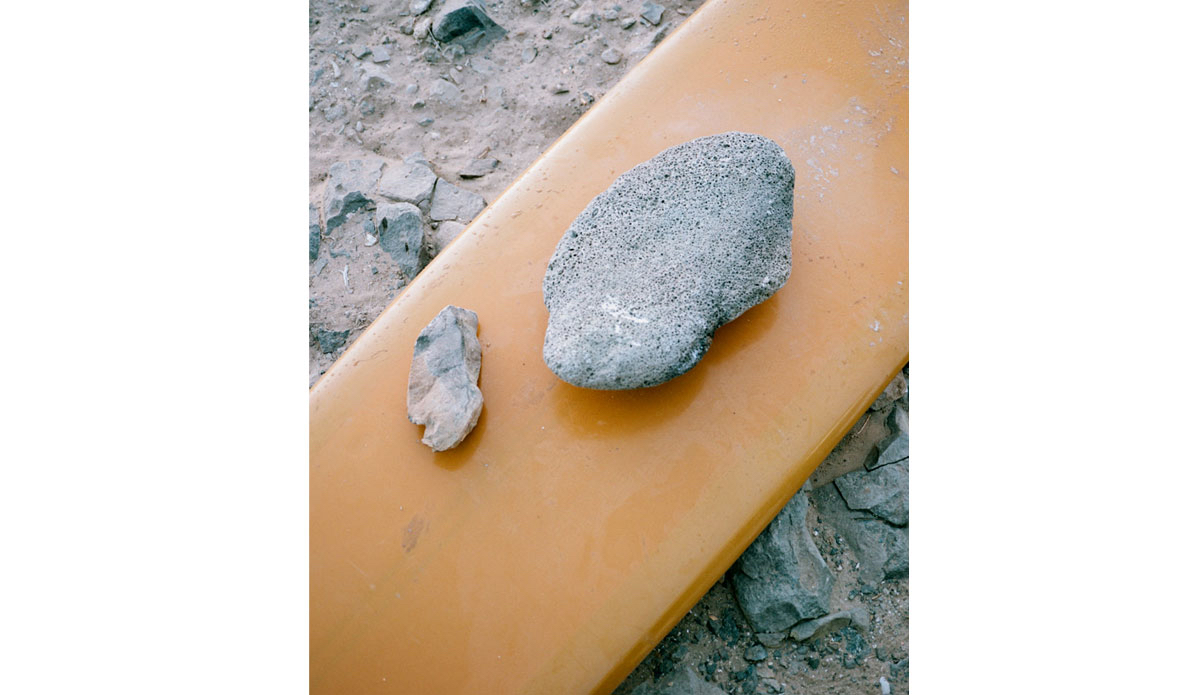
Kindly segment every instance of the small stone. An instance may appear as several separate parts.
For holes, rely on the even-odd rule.
[[[423,99],[417,99],[411,105],[413,109],[420,109],[425,107],[426,103]]]
[[[313,276],[319,276],[320,274],[328,264],[329,260],[326,258],[320,258],[314,266],[313,271]]]
[[[309,229],[309,248],[310,262],[314,261],[318,258],[319,251],[321,232],[319,213],[315,205],[310,204],[309,209],[309,216],[310,220]]]
[[[378,242],[378,238],[368,233],[364,236],[366,236],[366,241],[365,246],[370,247],[374,246]]]
[[[859,566],[859,579],[863,584],[875,585],[882,581],[908,576],[908,527],[898,528],[869,514],[850,509],[835,485],[825,485],[815,490],[811,497],[822,519],[844,538]]]
[[[457,220],[463,222],[469,222],[486,207],[486,203],[482,197],[475,193],[455,186],[444,179],[438,178],[434,191],[430,211],[430,216],[432,220],[440,221],[445,220]]]
[[[387,88],[389,89],[395,86],[394,82],[386,73],[383,68],[371,63],[363,63],[360,67],[361,75],[359,79],[360,85],[368,91],[374,91]]]
[[[660,24],[664,10],[663,6],[648,0],[643,5],[640,15],[652,24],[656,26]]]
[[[410,10],[413,15],[421,15],[429,9],[433,2],[433,0],[413,0],[410,5]]]
[[[491,158],[474,160],[465,167],[459,173],[460,178],[467,179],[478,178],[484,176],[494,170],[498,165],[498,160]]]
[[[437,452],[453,448],[462,442],[475,426],[482,410],[483,398],[478,386],[481,364],[481,347],[477,337],[478,316],[472,311],[451,305],[444,308],[421,332],[416,340],[409,378],[407,400],[409,421],[426,427],[421,441]]]
[[[477,0],[448,0],[433,20],[432,34],[434,38],[444,43],[477,32],[484,32],[501,28],[487,14],[482,3]]]
[[[608,64],[614,65],[620,62],[622,58],[621,52],[614,48],[610,47],[601,53],[601,60]]]
[[[615,6],[610,6],[604,10],[602,16],[605,21],[615,21],[619,16],[619,7]]]
[[[357,121],[355,125],[355,131],[359,133],[361,133],[366,129],[361,121]]]
[[[891,695],[891,689],[890,684],[886,677],[880,677],[879,682],[881,693],[881,695]]]
[[[351,54],[358,59],[362,59],[371,53],[371,49],[363,45],[357,45],[351,48]]]
[[[340,103],[334,105],[327,108],[323,111],[323,116],[327,122],[333,122],[341,120],[347,113],[347,109],[345,105]]]
[[[390,203],[380,205],[376,211],[376,227],[378,231],[381,248],[388,253],[399,266],[401,272],[410,280],[415,277],[420,268],[420,251],[423,236],[420,211],[416,206],[409,203]]]
[[[377,46],[371,48],[372,61],[376,63],[383,63],[390,60],[390,54],[384,46]]]
[[[890,435],[878,443],[875,448],[871,450],[864,465],[869,470],[907,460],[909,456],[909,436],[906,431],[898,434]]]
[[[896,403],[888,417],[888,424],[893,434],[907,434],[909,430],[909,422],[907,409],[903,407],[900,403]]]
[[[751,626],[758,632],[783,632],[799,621],[817,617],[827,612],[833,584],[832,574],[816,547],[807,528],[805,519],[809,503],[807,493],[799,491],[737,561],[731,574],[735,596]]]
[[[430,36],[432,27],[433,20],[427,17],[416,21],[414,27],[413,36],[418,40],[422,40]]]
[[[904,461],[893,465],[888,465],[869,471],[856,470],[838,477],[834,482],[851,510],[866,510],[878,517],[896,526],[908,525],[909,498],[908,491],[908,465]]]
[[[760,644],[768,648],[776,648],[781,646],[785,643],[787,636],[787,632],[775,632],[771,633],[758,633],[756,637]]]
[[[429,89],[429,96],[438,102],[444,105],[453,107],[458,105],[461,101],[461,91],[455,84],[444,79],[439,78],[433,81]]]
[[[764,661],[767,657],[766,649],[761,645],[753,645],[745,651],[744,657],[747,661],[756,662]]]
[[[349,335],[349,331],[330,331],[323,329],[318,329],[315,336],[320,351],[325,354],[331,354],[342,348],[347,341]]]
[[[864,610],[860,607],[852,610],[844,610],[818,618],[804,621],[795,626],[789,633],[792,640],[801,643],[820,638],[825,635],[852,626],[862,631],[866,631],[869,620]]]
[[[698,139],[670,148],[623,174],[580,213],[560,240],[547,267],[543,285],[544,299],[550,314],[544,343],[543,358],[555,375],[576,386],[597,389],[629,389],[658,385],[692,369],[709,349],[715,330],[773,295],[790,277],[794,170],[781,147],[763,136],[733,132]]]
[[[432,117],[426,116],[417,121],[417,124],[422,127],[427,127],[435,121]]]
[[[595,16],[591,9],[584,7],[580,7],[573,12],[569,17],[569,21],[573,24],[584,26],[591,25],[595,20]]]
[[[629,16],[622,19],[620,25],[623,30],[627,30],[633,26],[637,23],[637,17]]]
[[[551,93],[556,95],[568,93],[571,90],[564,85],[560,83],[551,88]]]
[[[330,232],[345,222],[346,216],[355,211],[370,207],[372,203],[370,196],[381,176],[384,164],[383,160],[351,160],[332,165],[325,189],[324,216],[326,221],[326,231]]]
[[[538,55],[537,47],[530,45],[524,47],[521,54],[522,61],[527,64],[532,63]]]
[[[426,164],[419,162],[408,162],[399,166],[389,167],[380,180],[378,187],[379,194],[393,201],[410,203],[419,206],[431,200],[437,176]]]

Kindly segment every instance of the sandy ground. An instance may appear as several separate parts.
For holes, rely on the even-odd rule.
[[[492,202],[542,152],[655,45],[701,4],[698,0],[667,1],[658,25],[641,16],[643,3],[500,0],[486,3],[489,16],[507,31],[504,36],[467,53],[432,39],[421,24],[444,4],[438,0],[424,14],[413,15],[410,0],[346,3],[313,0],[310,6],[310,198],[321,233],[317,258],[310,266],[310,386],[410,281],[389,255],[370,242],[370,212],[355,213],[330,233],[320,218],[329,170],[335,163],[357,159],[380,159],[394,167],[413,154],[422,154],[439,176]],[[712,589],[615,692],[643,694],[667,688],[689,667],[727,692],[879,693],[879,677],[888,677],[893,693],[907,693],[907,579],[886,583],[871,597],[857,592],[853,566],[846,559],[836,572],[832,611],[852,605],[864,605],[873,615],[870,631],[862,637],[867,652],[851,666],[845,666],[848,643],[832,635],[814,647],[785,641],[752,667],[743,655],[756,641],[724,580]],[[861,421],[812,478],[818,487],[861,465],[863,455],[888,431],[878,413]],[[810,508],[809,527],[832,570],[844,555],[837,536]],[[464,178],[459,175],[472,160],[495,158],[499,164],[482,178]],[[434,94],[432,87],[439,78],[456,86],[458,97]],[[435,222],[424,216],[426,236],[436,235]]]

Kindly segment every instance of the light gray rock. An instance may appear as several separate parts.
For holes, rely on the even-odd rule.
[[[889,383],[871,406],[871,410],[882,410],[888,407],[892,403],[903,397],[907,393],[908,387],[907,380],[902,371]]]
[[[436,230],[432,230],[427,236],[428,256],[431,259],[442,252],[451,241],[458,237],[467,225],[450,220],[441,222]]]
[[[432,29],[433,37],[439,41],[445,42],[468,37],[473,34],[481,34],[498,31],[503,34],[503,29],[488,16],[482,3],[477,0],[448,0],[433,18]]]
[[[424,435],[421,441],[435,451],[444,451],[460,444],[475,426],[482,411],[483,397],[477,385],[481,366],[481,347],[477,337],[478,316],[472,311],[451,305],[444,308],[421,332],[416,340],[409,378],[407,399],[409,420],[415,424],[425,425]]]
[[[402,202],[379,205],[376,211],[375,227],[378,233],[379,244],[397,263],[401,272],[410,280],[415,277],[420,269],[420,252],[423,235],[420,210],[414,205]]]
[[[908,522],[909,499],[908,490],[908,462],[902,462],[885,466],[870,471],[856,470],[838,477],[834,482],[850,510],[866,510],[878,517],[896,526],[906,526]]]
[[[637,22],[637,18],[630,16],[622,19],[620,25],[622,29],[626,30],[634,26]]]
[[[355,211],[371,207],[373,203],[370,197],[382,174],[384,164],[383,160],[351,160],[332,164],[326,185],[324,200],[324,216],[326,224],[326,233],[331,232],[346,221],[346,216]]]
[[[454,84],[446,80],[440,78],[433,81],[429,89],[429,96],[438,103],[451,107],[459,105],[461,101],[461,90]]]
[[[410,5],[410,10],[413,16],[422,14],[428,10],[432,4],[434,0],[413,0]]]
[[[371,48],[371,55],[373,63],[384,63],[390,61],[390,54],[384,46],[375,46]]]
[[[351,48],[351,54],[358,59],[362,59],[371,53],[371,49],[363,45],[356,45]]]
[[[622,58],[622,55],[620,51],[611,47],[601,53],[600,59],[607,64],[616,64],[620,62]]]
[[[869,626],[869,616],[864,608],[856,607],[851,610],[845,610],[815,619],[804,621],[795,626],[790,632],[791,639],[800,643],[823,636],[852,624],[860,633],[866,633]]]
[[[735,563],[732,580],[735,595],[748,621],[756,632],[778,632],[787,630],[798,621],[817,617],[827,613],[833,581],[832,575],[808,533],[805,519],[808,507],[808,495],[801,490],[788,503],[780,513]]]
[[[569,21],[573,24],[583,26],[587,26],[593,24],[596,18],[594,13],[589,7],[580,7],[570,14]]]
[[[909,430],[908,410],[898,402],[894,406],[888,418],[888,424],[891,430],[895,434],[907,434]]]
[[[430,202],[437,179],[436,174],[426,165],[419,162],[412,162],[397,166],[389,167],[380,180],[378,190],[380,195],[394,201],[409,203],[420,206],[425,203]]]
[[[835,485],[825,485],[812,492],[812,499],[822,520],[827,523],[838,533],[842,535],[860,566],[859,577],[861,581],[876,584],[883,580],[905,577],[908,573],[908,527],[898,528],[877,518],[869,512],[849,509],[845,501]]]
[[[865,467],[870,470],[908,460],[909,456],[909,436],[907,432],[902,432],[887,437],[878,443],[875,448],[871,450],[865,462]]]
[[[760,633],[756,634],[756,639],[764,646],[768,648],[777,648],[782,646],[785,642],[788,635],[784,632],[777,632],[775,633]]]
[[[691,369],[708,350],[715,330],[775,293],[790,276],[794,170],[780,146],[761,136],[734,132],[697,139],[671,148],[619,176],[609,188],[594,199],[570,225],[550,259],[543,284],[544,299],[550,313],[543,353],[545,362],[558,377],[577,386],[599,389],[626,389],[658,385]]]
[[[483,159],[476,159],[471,162],[459,172],[459,176],[464,179],[479,178],[493,171],[498,165],[498,160],[491,158],[485,158]]]
[[[463,222],[469,222],[484,209],[486,203],[480,195],[453,185],[444,179],[438,178],[434,189],[430,213],[431,219],[436,221],[451,220],[457,220]]]
[[[656,26],[660,24],[664,10],[663,6],[651,1],[648,1],[643,4],[640,15],[652,24]]]

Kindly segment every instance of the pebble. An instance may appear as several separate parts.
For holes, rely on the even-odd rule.
[[[351,48],[351,55],[359,59],[363,59],[366,56],[371,53],[371,49],[363,45],[357,45]]]
[[[410,83],[405,86],[404,90],[406,94],[412,95],[417,94],[419,90],[419,86],[414,83]]]
[[[532,63],[536,58],[538,54],[537,48],[533,46],[527,46],[522,50],[521,57],[523,62],[527,64]]]
[[[588,8],[584,7],[580,7],[573,12],[569,17],[569,21],[573,24],[585,26],[592,24],[595,19],[594,13]]]
[[[383,160],[351,160],[344,162],[338,162],[331,166],[325,190],[324,215],[327,233],[344,223],[350,213],[368,207],[371,203],[370,196],[381,177],[384,164]]]
[[[640,15],[652,24],[656,26],[660,24],[664,10],[663,6],[651,1],[646,1],[643,6]]]
[[[347,341],[349,335],[349,331],[330,331],[323,329],[318,329],[315,336],[321,353],[329,354],[333,353],[342,348]]]
[[[745,650],[744,657],[747,661],[756,662],[764,661],[767,657],[766,649],[761,645],[754,645]]]
[[[418,15],[422,14],[428,10],[432,4],[434,0],[413,0],[410,6],[410,10],[413,15]]]
[[[328,265],[329,261],[327,258],[320,258],[314,266],[313,273],[314,276],[319,276],[323,269]]]
[[[390,61],[390,54],[385,47],[381,46],[371,48],[372,61],[375,63],[382,63]]]
[[[622,58],[621,52],[614,48],[610,47],[601,53],[600,59],[607,64],[614,65],[620,62]]]
[[[465,167],[459,173],[460,178],[467,179],[479,178],[493,171],[498,165],[498,160],[491,158],[474,160]]]
[[[461,101],[461,91],[455,84],[447,80],[439,78],[433,81],[429,89],[429,96],[436,101],[444,105],[453,107],[458,105]]]
[[[431,117],[427,116],[417,121],[417,124],[422,127],[427,127],[431,125],[435,120]]]
[[[465,37],[473,32],[484,32],[500,28],[487,14],[482,3],[477,0],[448,0],[433,19],[432,34],[435,39],[444,43],[460,37]]]
[[[632,16],[622,18],[620,26],[623,30],[627,30],[633,26],[637,23],[637,18]]]
[[[890,695],[891,691],[891,687],[889,682],[886,677],[880,677],[879,682],[881,693],[881,695]]]
[[[716,329],[773,295],[790,277],[794,170],[781,146],[762,136],[732,132],[699,138],[668,149],[619,176],[613,184],[589,203],[561,238],[548,265],[543,284],[544,299],[550,313],[543,350],[544,361],[561,379],[579,387],[598,389],[627,389],[655,386],[691,370],[707,352]],[[763,632],[782,628],[755,627]]]
[[[570,90],[566,86],[561,84],[558,84],[551,88],[551,93],[556,95],[568,93]]]
[[[415,343],[407,391],[408,419],[415,424],[426,425],[422,442],[437,452],[452,448],[461,443],[476,425],[483,407],[483,397],[478,385],[481,363],[481,346],[477,337],[478,317],[476,312],[450,305],[436,315],[420,333]]]
[[[344,117],[347,113],[347,108],[342,103],[338,103],[322,111],[326,122],[332,122],[337,121]]]

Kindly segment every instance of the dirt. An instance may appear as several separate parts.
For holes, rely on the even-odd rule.
[[[420,20],[433,17],[444,3],[438,0],[420,17],[412,16],[409,1],[343,3],[314,0],[310,5],[310,203],[321,211],[326,178],[333,163],[355,159],[383,159],[391,167],[420,152],[439,176],[491,202],[646,53],[700,5],[700,0],[661,2],[665,9],[658,26],[642,18],[622,29],[624,17],[638,17],[643,3],[499,0],[487,3],[487,14],[508,33],[465,54],[414,29]],[[688,667],[729,692],[780,692],[880,693],[879,677],[888,677],[893,694],[908,692],[907,579],[885,582],[874,595],[861,595],[850,553],[811,507],[808,527],[836,577],[830,610],[861,604],[873,615],[867,635],[840,633],[803,646],[786,640],[752,668],[745,651],[758,643],[724,580],[715,585],[615,692],[643,694],[667,686]],[[412,280],[368,237],[370,211],[351,214],[346,223],[327,234],[323,223],[318,258],[310,264],[310,386]],[[818,487],[860,465],[863,454],[887,433],[886,411],[867,413],[812,478]],[[462,95],[457,104],[440,103],[429,90],[438,78],[454,83]],[[500,160],[496,168],[479,178],[461,178],[458,172],[480,157]],[[378,63],[374,52],[358,57],[364,47],[383,47],[390,59]],[[854,666],[843,665],[847,652],[862,651]],[[580,10],[594,12],[593,21],[577,25]],[[432,221],[424,215],[426,236],[436,233]]]

